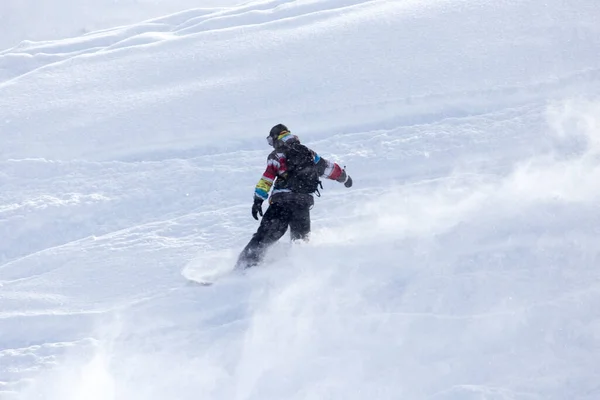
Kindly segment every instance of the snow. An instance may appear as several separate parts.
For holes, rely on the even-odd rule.
[[[239,4],[155,3],[155,8],[120,11],[125,20],[82,35],[45,33],[42,42],[9,43],[0,54],[0,316],[0,398],[65,400],[168,399],[527,399],[597,399],[600,395],[600,246],[600,9],[594,0],[497,1],[265,0]],[[181,271],[209,268],[205,260],[224,253],[224,265],[242,249],[258,225],[250,215],[253,187],[263,170],[269,149],[264,138],[271,126],[282,121],[323,156],[346,166],[356,185],[350,189],[329,180],[314,208],[310,243],[289,245],[287,237],[273,248],[268,264],[243,276],[228,276],[209,288],[187,284]],[[64,8],[52,8],[63,20],[74,20]],[[96,19],[110,2],[96,2]]]
[[[240,0],[3,0],[0,4],[0,48],[5,48],[17,45],[23,41],[34,41],[62,39],[68,37],[73,37],[98,30],[136,23],[145,19],[157,18],[166,14],[180,12],[192,8],[201,8],[210,9],[234,6],[244,2]]]

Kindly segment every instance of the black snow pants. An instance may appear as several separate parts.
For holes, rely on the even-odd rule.
[[[258,229],[250,241],[241,253],[236,264],[236,268],[243,269],[255,266],[261,262],[269,246],[273,244],[281,238],[290,226],[291,240],[307,239],[310,232],[310,204],[300,204],[293,202],[273,202],[268,208],[264,214]]]

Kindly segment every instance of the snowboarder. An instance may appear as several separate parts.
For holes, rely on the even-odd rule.
[[[321,184],[318,178],[323,177],[343,183],[347,188],[352,186],[352,179],[338,164],[328,161],[301,144],[297,136],[293,135],[285,125],[277,124],[270,131],[266,141],[275,149],[267,157],[267,167],[255,188],[252,216],[257,220],[259,215],[263,218],[257,231],[238,257],[236,268],[243,269],[255,266],[260,263],[268,247],[280,239],[290,227],[292,241],[299,240],[307,240],[310,230],[310,210],[314,204],[313,194],[320,195],[318,189]],[[269,197],[268,192],[273,188],[267,209],[263,216],[262,203]]]

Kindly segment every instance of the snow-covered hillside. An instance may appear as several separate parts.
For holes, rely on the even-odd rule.
[[[494,1],[460,0],[262,0],[224,9],[196,8],[152,20],[57,41],[27,42],[0,53],[0,393],[0,398],[65,400],[194,399],[320,399],[551,400],[600,398],[600,204],[600,8],[595,0]],[[356,184],[350,189],[328,181],[312,212],[313,232],[310,243],[291,246],[284,240],[274,248],[268,265],[207,287],[189,285],[180,274],[221,252],[235,258],[258,225],[250,216],[253,187],[266,165],[268,129],[281,121],[324,157],[346,165]]]
[[[170,13],[178,12],[192,8],[212,8],[233,6],[242,3],[242,0],[1,0],[0,5],[0,49],[12,47],[25,40],[52,40],[78,36],[95,30],[136,23],[142,20],[161,16]]]

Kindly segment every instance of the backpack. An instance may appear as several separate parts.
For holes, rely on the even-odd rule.
[[[287,168],[286,187],[293,192],[307,194],[317,193],[319,195],[318,189],[321,184],[319,177],[320,175],[314,160],[314,155],[312,151],[305,146],[299,143],[295,143],[286,147],[284,151],[286,158]]]

